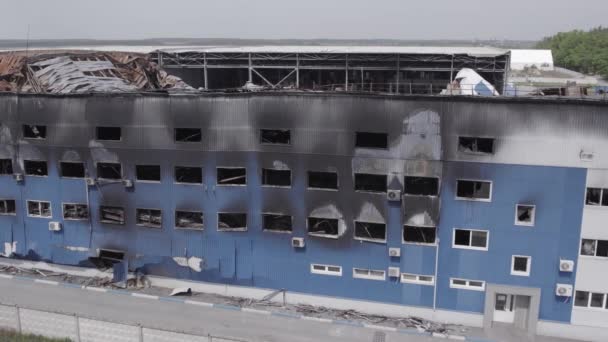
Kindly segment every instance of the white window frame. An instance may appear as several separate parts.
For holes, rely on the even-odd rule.
[[[585,290],[575,290],[574,293],[572,301],[573,308],[598,311],[608,311],[608,308],[606,307],[608,298],[608,294],[600,292],[589,291]],[[575,305],[576,297],[576,292],[586,292],[588,293],[587,304],[586,306],[581,306]],[[602,294],[603,296],[602,306],[600,307],[593,307],[589,304],[591,304],[592,296],[594,294]]]
[[[233,166],[216,166],[215,173],[216,178],[215,182],[217,187],[247,187],[248,183],[248,178],[247,180],[248,173],[248,169],[247,167],[239,166],[231,167]],[[217,176],[218,169],[244,169],[245,171],[245,184],[220,184],[218,179]]]
[[[53,215],[52,210],[52,205],[50,201],[36,200],[26,200],[26,207],[27,215],[28,217],[39,218],[52,219]],[[42,209],[40,208],[40,204],[43,203],[48,203],[49,205],[50,216],[34,215],[30,214],[29,207],[29,202],[38,202],[39,212],[42,213]]]
[[[518,276],[530,276],[531,268],[531,256],[517,255],[512,255],[511,266],[511,275]],[[515,264],[515,258],[526,258],[527,262],[526,267],[526,272],[518,271],[514,270]]]
[[[535,222],[536,206],[537,205],[517,203],[515,209],[515,219],[514,224],[518,226],[524,226],[533,227],[535,224]],[[532,207],[532,209],[531,222],[523,222],[518,220],[518,208],[521,206]]]
[[[607,187],[586,186],[585,189],[584,206],[587,208],[604,209],[608,210],[608,206],[604,206],[601,204],[603,199],[603,197],[605,194],[604,190],[608,190],[608,187]],[[600,189],[600,203],[598,204],[587,204],[587,193],[590,188],[599,189]]]
[[[363,279],[372,280],[382,281],[386,280],[386,271],[384,270],[379,270],[360,268],[353,268],[353,278],[359,279]],[[371,274],[374,272],[377,273],[381,273],[382,275]]]
[[[599,260],[608,260],[608,256],[598,256],[597,253],[598,242],[601,241],[608,241],[608,240],[602,239],[586,238],[582,237],[579,246],[579,256],[583,258],[591,258]],[[581,254],[582,252],[582,241],[584,240],[590,240],[595,241],[594,250],[594,254],[592,255],[585,255]]]
[[[423,275],[408,273],[401,273],[400,280],[401,283],[405,283],[423,285],[431,286],[435,285],[434,276],[430,275]],[[429,281],[421,279],[423,277],[429,277],[432,279]],[[415,277],[415,279],[408,279],[405,277]]]
[[[335,265],[319,264],[311,263],[310,266],[310,271],[312,274],[316,274],[334,276],[342,276],[342,267],[340,266]],[[330,271],[329,269],[330,267],[339,269],[339,271]],[[323,268],[322,270],[320,269],[315,269],[315,267]]]
[[[467,290],[478,291],[482,292],[485,291],[485,281],[477,280],[472,280],[460,278],[450,278],[450,288]],[[474,286],[470,285],[471,282],[478,282],[482,283],[482,287]],[[454,284],[455,279],[456,280],[462,281],[466,282],[466,285]]]
[[[484,202],[492,202],[493,192],[493,181],[491,180],[477,179],[459,179],[461,178],[457,179],[456,180],[454,192],[456,201],[457,200],[467,201]],[[481,182],[490,183],[489,198],[485,199],[486,198],[479,198],[459,197],[458,194],[458,182],[460,181]]]
[[[0,203],[1,202],[13,201],[15,205],[15,212],[13,213],[4,213],[0,212],[0,215],[5,216],[16,216],[17,208],[17,201],[13,199],[8,199],[4,198],[6,199],[0,199]],[[7,204],[5,202],[5,208],[8,208]]]
[[[453,230],[452,248],[465,249],[483,251],[488,251],[489,247],[490,230],[477,229],[461,228],[454,227]],[[469,240],[469,245],[467,246],[461,245],[457,245],[455,244],[455,240],[456,230],[467,230],[472,232],[475,231],[482,232],[486,232],[486,247],[481,247],[471,246],[473,235],[471,232]]]
[[[63,220],[74,221],[86,221],[90,220],[90,218],[91,214],[89,205],[85,203],[79,203],[66,202],[62,203],[62,216]],[[67,205],[83,205],[87,207],[88,217],[86,218],[66,218],[65,215],[65,206]]]

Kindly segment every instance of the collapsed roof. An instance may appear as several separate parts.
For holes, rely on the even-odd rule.
[[[103,92],[169,91],[174,90],[185,91],[194,89],[177,77],[167,73],[148,59],[147,55],[143,54],[120,52],[90,52],[58,51],[46,52],[39,51],[34,53],[18,52],[11,52],[0,54],[0,91],[35,93],[68,94]]]

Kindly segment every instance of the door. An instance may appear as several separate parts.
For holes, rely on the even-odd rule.
[[[514,322],[514,326],[522,330],[527,330],[527,325],[529,313],[530,301],[530,297],[528,296],[517,295],[515,299]]]
[[[493,321],[508,323],[514,323],[514,309],[515,295],[496,293],[495,301],[495,305],[493,317]]]

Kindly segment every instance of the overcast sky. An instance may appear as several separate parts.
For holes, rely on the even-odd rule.
[[[608,26],[608,0],[508,0],[504,1],[478,0],[250,0],[2,0],[2,18],[0,22],[0,39],[26,39],[28,23],[30,27],[30,39],[90,38],[95,39],[128,39],[174,37],[201,38],[260,38],[279,39],[283,38],[400,39],[518,39],[527,40],[538,39],[556,32],[574,29],[586,29],[601,25]]]

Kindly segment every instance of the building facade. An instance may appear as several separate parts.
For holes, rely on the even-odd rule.
[[[608,258],[608,232],[603,232],[608,210],[608,158],[605,154],[608,105],[594,101],[363,95],[282,92],[164,96],[143,94],[64,96],[2,94],[0,103],[0,238],[7,256],[89,267],[101,262],[127,260],[131,270],[191,280],[288,291],[477,315],[486,323],[505,322],[536,332],[537,321],[608,328],[608,287],[604,276]]]

